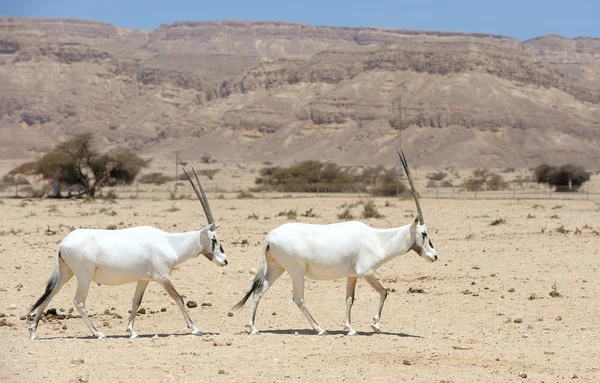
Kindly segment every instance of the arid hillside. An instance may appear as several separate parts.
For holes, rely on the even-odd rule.
[[[0,159],[33,158],[77,132],[94,132],[104,146],[129,145],[148,157],[167,158],[177,149],[190,161],[206,154],[221,162],[288,162],[311,158],[347,164],[392,164],[399,130],[403,147],[415,165],[440,166],[532,167],[544,162],[559,163],[569,161],[596,169],[600,155],[600,39],[548,36],[526,41],[495,35],[366,28],[321,27],[289,23],[233,21],[207,22],[178,22],[149,31],[135,31],[93,21],[62,19],[0,19]]]

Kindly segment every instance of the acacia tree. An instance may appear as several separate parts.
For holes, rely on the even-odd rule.
[[[577,191],[581,185],[590,179],[590,174],[583,167],[570,164],[567,164],[557,167],[545,164],[543,164],[534,169],[534,174],[535,178],[538,183],[545,183],[551,186],[555,187],[556,191]]]
[[[99,188],[105,185],[111,186],[118,184],[131,184],[141,169],[147,166],[150,161],[141,158],[127,148],[117,148],[101,154],[92,147],[93,134],[85,133],[76,136],[70,140],[60,144],[51,151],[38,160],[23,164],[13,170],[8,174],[38,175],[45,179],[69,186],[80,186],[82,190],[81,195],[88,195],[93,198]],[[60,198],[60,188],[55,195]]]

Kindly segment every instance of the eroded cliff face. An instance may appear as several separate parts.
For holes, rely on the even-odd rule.
[[[170,156],[175,149],[192,161],[206,152],[219,161],[291,161],[310,158],[347,163],[388,164],[393,156],[398,129],[402,131],[402,144],[419,165],[508,166],[534,166],[541,162],[570,161],[597,168],[600,149],[600,40],[588,38],[567,39],[553,35],[524,42],[500,36],[362,28],[336,28],[284,23],[232,21],[201,23],[178,22],[149,31],[134,31],[97,22],[78,20],[0,18],[0,147],[0,158],[23,158],[38,155],[75,133],[93,131],[104,145],[130,145],[148,156]]]

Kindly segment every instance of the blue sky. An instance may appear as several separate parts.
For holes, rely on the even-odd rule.
[[[275,1],[271,0],[210,1],[196,0],[130,0],[0,0],[0,16],[67,17],[97,20],[124,27],[149,30],[174,21],[200,21],[233,19],[254,20],[272,20],[334,26],[374,26],[410,29],[490,33],[526,39],[553,33],[568,37],[585,36],[600,37],[600,0],[548,0],[544,1],[536,0],[384,0],[380,1],[332,0]]]

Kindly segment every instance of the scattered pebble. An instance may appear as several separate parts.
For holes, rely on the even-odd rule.
[[[407,360],[403,360],[403,365],[411,365],[411,362]]]
[[[218,371],[218,374],[225,374],[225,370],[221,369]]]
[[[8,308],[8,310],[15,310],[17,309],[17,305],[15,304],[11,304]]]
[[[479,270],[480,268],[480,267],[476,265],[477,266],[473,266],[472,269]]]
[[[25,320],[28,318],[25,316],[20,316],[19,320],[20,319],[21,320]]]
[[[85,374],[77,377],[77,382],[79,382],[84,383],[89,382],[89,374]]]
[[[201,307],[212,307],[212,303],[206,302],[205,303],[201,303]]]
[[[277,315],[276,312],[274,312],[270,315],[276,316]]]
[[[141,308],[136,312],[139,314],[146,314],[146,310],[145,308]]]
[[[230,312],[227,313],[228,318],[229,317],[233,317],[234,315],[234,313],[230,311]]]
[[[107,321],[104,321],[103,324],[104,327],[109,327],[110,325],[111,324]]]
[[[515,289],[514,288],[510,288],[509,287],[508,292],[512,292],[510,293],[515,292]]]
[[[111,310],[108,309],[104,310],[104,314],[107,315],[111,314],[110,313],[110,311]]]
[[[576,375],[575,373],[572,377],[572,379],[577,379],[578,377],[577,373]]]
[[[67,330],[67,326],[65,323],[62,327],[62,330]]]
[[[523,319],[521,318],[515,318],[513,322],[516,323],[523,323]]]
[[[191,300],[187,302],[186,305],[189,308],[195,308],[199,305],[194,301],[191,301]]]
[[[168,309],[164,307],[159,310],[162,312],[166,312],[167,310]]]
[[[525,378],[523,379],[527,378],[527,374],[526,373],[522,373],[519,375],[521,378]]]
[[[558,321],[562,321],[562,317],[559,315],[560,316],[556,316],[555,320]]]
[[[420,288],[415,288],[411,287],[408,289],[408,293],[425,293],[424,289]]]

